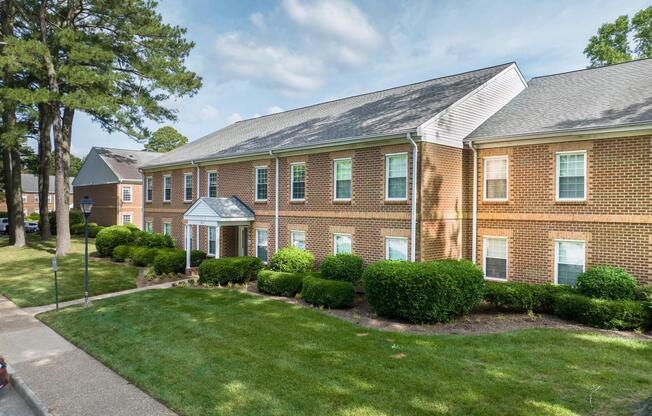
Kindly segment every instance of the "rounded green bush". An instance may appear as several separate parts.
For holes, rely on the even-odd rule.
[[[113,261],[118,262],[123,262],[131,258],[131,254],[133,247],[129,245],[120,245],[116,247],[115,247],[112,253],[111,257]]]
[[[88,237],[91,238],[96,238],[97,234],[103,229],[106,228],[101,226],[100,226],[95,223],[90,223],[88,226]],[[83,235],[83,230],[82,233]]]
[[[591,268],[577,277],[577,289],[579,293],[590,297],[615,300],[631,300],[635,299],[636,293],[636,281],[631,275],[621,268],[615,268],[604,266],[599,266]]]
[[[83,214],[81,210],[75,209],[71,209],[73,210],[69,210],[69,226],[72,233],[72,226],[78,224],[84,224],[84,218]],[[56,235],[56,227],[57,223],[56,218],[56,213],[57,212],[53,211],[48,213],[48,218],[50,227],[50,231],[52,235]],[[109,253],[107,256],[111,254]]]
[[[358,256],[350,254],[338,254],[333,256],[326,256],[320,264],[320,271],[324,279],[347,281],[357,284],[361,279],[364,267],[364,263],[362,258]]]
[[[562,318],[578,322],[587,325],[599,328],[616,329],[637,329],[646,327],[651,325],[650,316],[643,303],[638,301],[628,300],[615,300],[592,298],[579,294],[567,294],[560,295],[555,298],[553,307],[555,315]]]
[[[116,226],[118,225],[104,228],[97,234],[95,244],[96,244],[96,248],[100,256],[105,257],[110,256],[115,248],[120,245],[126,245],[133,242],[133,235],[130,229],[124,226]]]
[[[158,233],[151,233],[144,231],[138,231],[135,235],[134,244],[138,246],[148,247],[155,248],[175,248],[175,240],[171,236]]]
[[[198,270],[199,276],[198,282],[202,284],[224,285],[230,283],[244,283],[254,279],[263,266],[262,261],[256,257],[244,256],[242,257],[228,257],[217,259],[211,259],[203,261],[199,266]]]
[[[551,312],[554,298],[558,293],[572,293],[573,289],[566,285],[560,285],[546,284],[542,285],[514,282],[490,282],[486,284],[484,295],[484,300],[498,308],[511,311],[524,312]]]
[[[156,275],[160,275],[181,273],[185,273],[186,258],[185,251],[179,250],[161,250],[156,256],[152,264],[153,269]]]
[[[483,273],[475,264],[466,260],[441,260],[432,262],[416,263],[404,261],[381,261],[368,266],[362,275],[367,299],[378,315],[390,318],[399,318],[415,323],[424,323],[447,322],[451,317],[468,313],[482,300],[484,287]]]
[[[314,266],[315,259],[313,254],[305,250],[294,247],[286,247],[281,249],[272,256],[270,260],[269,266],[271,270],[286,272],[304,272],[311,271]]]
[[[152,266],[154,261],[155,257],[159,254],[160,250],[156,248],[144,247],[133,247],[131,254],[131,260],[134,265],[142,267],[148,266]]]
[[[302,299],[311,304],[337,309],[342,308],[347,308],[352,306],[355,299],[355,287],[351,282],[332,280],[309,276],[304,278],[301,293]]]
[[[256,284],[259,291],[267,294],[290,297],[293,297],[301,291],[305,273],[294,273],[280,272],[269,270],[261,270],[258,274]]]
[[[191,267],[197,267],[206,259],[207,255],[206,253],[200,250],[191,250]]]

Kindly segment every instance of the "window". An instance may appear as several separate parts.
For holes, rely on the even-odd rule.
[[[39,202],[39,196],[40,195],[36,194],[34,196],[34,202],[37,203]]]
[[[268,234],[267,230],[257,229],[256,232],[256,256],[264,262],[267,262],[268,256]]]
[[[217,228],[215,227],[208,227],[208,247],[207,254],[210,256],[215,256],[216,254],[216,246]]]
[[[507,280],[508,270],[507,255],[508,257],[508,240],[504,237],[485,237],[483,240],[483,264],[485,276],[486,279],[495,280]]]
[[[301,162],[302,163],[295,163],[291,164],[291,200],[298,200],[300,201],[305,199],[305,163]]]
[[[123,186],[122,189],[122,201],[125,202],[131,202],[132,200],[132,190],[131,186]]]
[[[27,195],[23,194],[22,197],[22,201],[23,203],[27,203]]]
[[[208,197],[217,197],[217,172],[213,171],[207,173],[208,177],[207,176],[208,182]]]
[[[349,159],[334,159],[334,200],[351,200],[351,189],[352,167],[352,159],[348,158]]]
[[[184,176],[184,202],[188,202],[192,201],[192,173],[185,173]]]
[[[508,198],[508,157],[501,157],[485,158],[483,170],[484,176],[484,200],[506,201]]]
[[[163,176],[163,201],[167,201],[166,202],[171,200],[171,176],[167,175]]]
[[[170,223],[164,223],[163,226],[163,234],[166,235],[172,235],[172,224]]]
[[[146,177],[145,188],[146,186],[146,201],[151,202],[153,197],[153,188],[152,190],[153,179],[150,175],[149,177]]]
[[[153,222],[149,221],[148,220],[145,224],[145,231],[149,233],[153,233]]]
[[[303,249],[305,249],[305,231],[291,231],[291,245],[298,248]]]
[[[256,167],[255,170],[256,181],[255,186],[255,201],[266,201],[268,192],[268,168],[265,166],[261,167]]]
[[[352,236],[349,234],[334,234],[334,254],[352,254]]]
[[[394,154],[386,155],[386,200],[407,200],[407,188],[408,184],[407,177],[407,166],[408,158],[406,153]]]
[[[386,237],[385,241],[386,247],[386,260],[407,260],[408,256],[408,239],[403,237]]]
[[[585,241],[556,240],[555,243],[555,283],[560,284],[575,285],[577,276],[584,271],[585,251]]]
[[[557,153],[556,157],[557,161],[557,200],[586,200],[586,152],[575,152],[573,153]]]
[[[123,226],[124,225],[133,223],[132,222],[132,214],[122,214],[121,216]]]
[[[48,196],[48,203],[52,203],[52,196],[50,193]]]

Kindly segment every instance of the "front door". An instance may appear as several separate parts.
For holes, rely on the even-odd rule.
[[[238,251],[238,255],[241,256],[246,256],[248,252],[248,227],[246,226],[239,226],[238,229],[238,247],[239,247]]]

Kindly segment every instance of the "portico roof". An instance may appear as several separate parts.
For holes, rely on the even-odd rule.
[[[236,196],[230,197],[204,197],[200,198],[192,204],[184,214],[184,219],[188,224],[199,225],[237,225],[240,223],[247,223],[253,221],[255,217],[254,212]]]

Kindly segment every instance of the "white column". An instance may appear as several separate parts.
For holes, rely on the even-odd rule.
[[[185,236],[186,258],[186,269],[189,269],[191,266],[191,244],[190,240],[192,231],[191,225],[187,224],[185,226]]]
[[[216,230],[216,249],[215,258],[220,258],[220,240],[221,228],[218,223]]]

